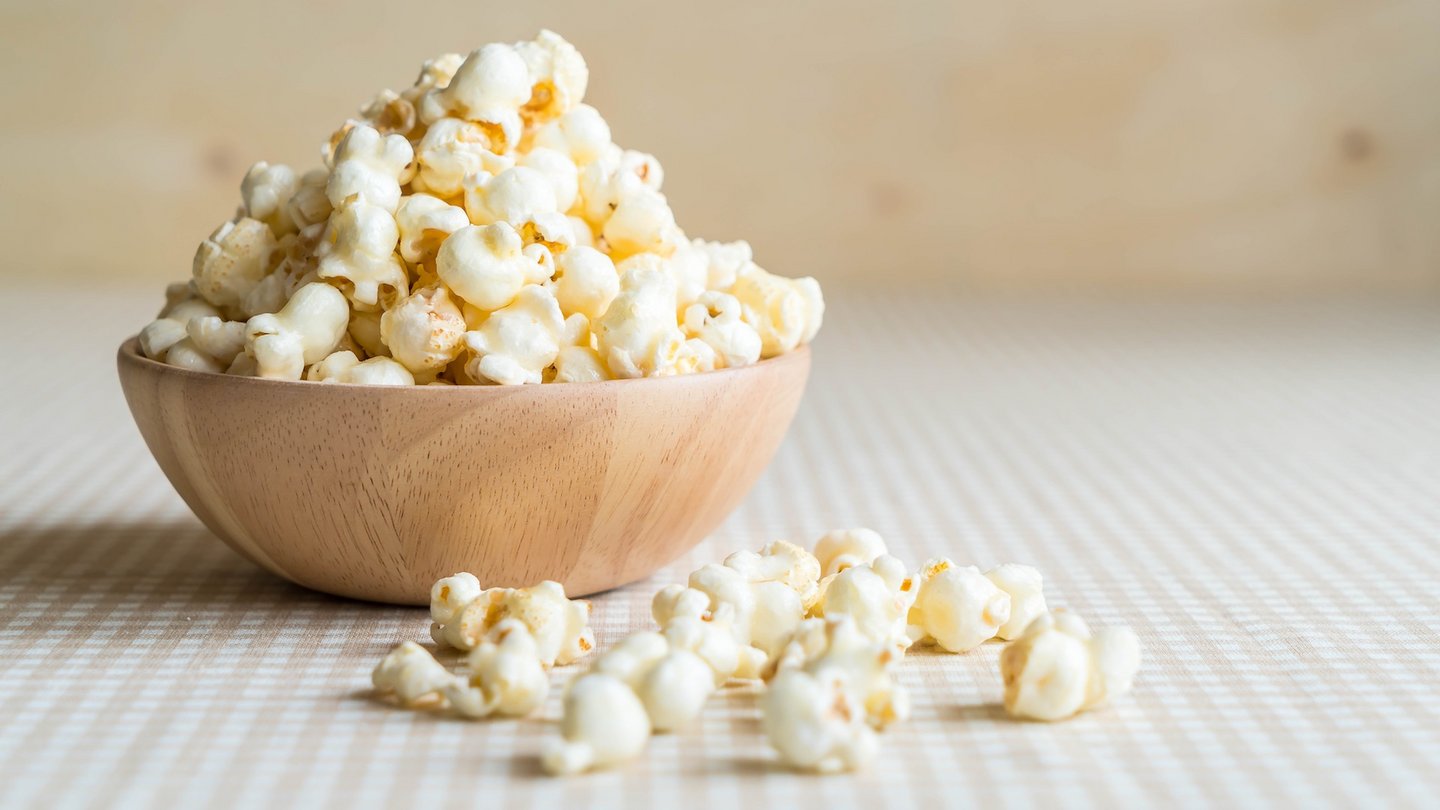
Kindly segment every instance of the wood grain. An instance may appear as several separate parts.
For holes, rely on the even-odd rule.
[[[135,0],[121,4],[9,3],[0,13],[0,161],[0,237],[9,248],[0,275],[142,276],[158,283],[186,278],[197,243],[235,210],[243,170],[257,159],[316,166],[320,142],[376,90],[410,83],[421,61],[437,52],[532,36],[541,25],[556,29],[580,46],[593,69],[589,98],[607,116],[618,142],[659,155],[678,222],[695,236],[750,239],[763,266],[785,275],[895,283],[942,280],[997,287],[1167,288],[1181,291],[1440,290],[1440,4],[1430,0],[1092,0],[1082,3],[1015,3],[960,0],[687,3],[609,2],[496,3],[444,0],[408,5],[385,0],[309,4],[266,0],[227,4]]]
[[[742,369],[673,378],[522,387],[402,388],[284,382],[189,372],[141,358],[131,339],[117,353],[121,384],[137,425],[163,471],[198,518],[233,549],[264,568],[301,585],[337,595],[400,604],[426,604],[433,580],[460,570],[475,573],[486,586],[524,586],[546,578],[561,581],[572,595],[592,594],[642,578],[699,542],[738,505],[774,454],[798,407],[810,367],[808,348]]]

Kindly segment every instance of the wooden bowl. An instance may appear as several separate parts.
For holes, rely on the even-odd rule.
[[[457,571],[471,571],[487,586],[525,586],[546,579],[559,580],[571,595],[591,594],[643,578],[697,544],[739,504],[775,453],[800,403],[811,360],[805,349],[743,368],[680,377],[537,386],[393,387],[263,380],[179,369],[142,357],[132,337],[118,351],[119,378],[134,419],[157,462],[180,495],[208,528],[243,556],[287,580],[331,594],[391,603],[427,605],[432,582]]]

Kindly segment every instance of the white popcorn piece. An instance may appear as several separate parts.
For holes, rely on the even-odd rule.
[[[707,289],[720,291],[729,290],[734,284],[739,275],[741,269],[753,263],[753,252],[748,242],[740,241],[725,243],[694,239],[691,244],[707,258]]]
[[[868,564],[877,558],[888,553],[887,545],[879,533],[867,528],[829,531],[816,542],[814,554],[821,566],[822,575],[831,576],[849,567]]]
[[[438,198],[427,194],[418,193],[403,198],[395,217],[399,233],[399,252],[404,260],[413,265],[428,266],[432,272],[440,246],[454,232],[471,224],[463,208],[449,204]]]
[[[738,300],[727,293],[708,291],[700,294],[696,302],[685,309],[683,324],[686,335],[703,342],[714,352],[716,368],[734,368],[753,364],[759,359],[762,345],[758,332],[741,318],[742,309]]]
[[[372,672],[372,681],[375,688],[382,692],[393,693],[400,705],[407,707],[439,704],[447,687],[455,677],[426,650],[415,642],[404,642],[390,651]]]
[[[363,353],[366,357],[389,356],[389,350],[382,341],[380,323],[384,313],[380,311],[355,311],[351,313],[348,324],[346,338],[360,348],[356,355]]]
[[[550,382],[565,383],[597,382],[611,379],[611,375],[596,350],[587,346],[561,346],[553,366],[554,375]]]
[[[563,316],[553,294],[543,286],[527,285],[519,293],[513,303],[492,313],[480,328],[465,334],[464,341],[474,356],[465,369],[472,377],[506,385],[541,384],[544,371],[556,361],[560,348],[560,341],[565,325]]]
[[[461,195],[464,190],[464,181],[467,176],[480,174],[489,175],[499,174],[514,165],[513,158],[497,154],[494,150],[503,146],[492,141],[493,132],[475,123],[453,118],[444,118],[433,123],[416,146],[417,174],[414,183],[429,193],[448,199]]]
[[[168,365],[189,370],[213,373],[217,373],[225,369],[226,365],[200,350],[190,338],[186,337],[170,347],[166,354],[164,362]]]
[[[593,671],[576,679],[567,690],[564,701],[559,738],[548,741],[541,753],[541,764],[547,772],[557,775],[577,774],[591,769],[609,767],[634,758],[642,752],[651,734],[650,719],[643,704],[629,685],[615,676]]]
[[[245,343],[245,322],[228,321],[216,316],[207,316],[190,319],[185,330],[189,340],[197,350],[216,361],[221,368],[228,367],[243,350]]]
[[[437,619],[431,634],[437,641],[462,650],[473,650],[501,620],[512,617],[524,623],[534,638],[540,659],[546,667],[567,664],[584,656],[594,647],[593,633],[588,626],[589,602],[566,599],[563,587],[558,582],[546,581],[527,588],[487,588],[466,605],[452,612],[452,621],[442,623]]]
[[[653,732],[663,733],[675,730],[687,724],[697,716],[716,687],[716,675],[710,665],[692,650],[672,646],[664,634],[646,631],[632,634],[613,646],[595,661],[592,671],[613,677],[629,686],[644,706]]]
[[[198,298],[187,297],[174,301],[166,306],[155,320],[142,329],[138,337],[139,348],[146,357],[163,362],[169,349],[187,338],[189,324],[192,320],[209,317],[218,317],[219,311],[207,302]],[[186,285],[184,295],[190,295],[190,290]]]
[[[298,229],[289,212],[289,202],[300,186],[300,179],[291,167],[281,164],[272,164],[262,161],[253,165],[247,172],[241,184],[241,194],[246,217],[266,223],[278,238]]]
[[[464,717],[479,718],[495,715],[518,717],[528,715],[541,706],[548,692],[548,675],[539,657],[536,643],[527,626],[521,621],[511,618],[497,623],[489,635],[468,656],[469,678],[456,678],[444,691],[452,709]]]
[[[917,641],[934,644],[949,652],[967,652],[993,637],[1010,618],[1010,596],[972,566],[959,567],[949,560],[941,558],[927,562],[916,576],[918,593],[909,617],[911,637]]]
[[[275,235],[264,222],[246,217],[223,224],[199,245],[192,264],[194,290],[204,300],[223,311],[237,309],[250,290],[270,271],[277,244]]]
[[[1043,591],[1043,578],[1038,569],[1030,566],[1006,562],[986,572],[985,576],[1010,596],[1010,618],[999,627],[996,634],[998,638],[1005,640],[1017,639],[1033,621],[1048,611]]]
[[[866,722],[877,730],[908,718],[910,710],[909,694],[895,681],[894,671],[903,654],[903,647],[888,638],[876,638],[865,633],[851,615],[841,613],[822,619],[811,618],[801,624],[773,663],[771,679],[788,670],[800,669],[812,675],[821,675],[829,671],[843,672],[845,688],[863,708]]]
[[[400,96],[415,105],[419,103],[422,97],[430,91],[447,86],[465,59],[461,53],[445,53],[433,59],[425,61],[416,80],[412,86],[401,92]]]
[[[318,277],[322,279],[342,279],[349,296],[356,304],[375,306],[407,294],[409,281],[407,271],[396,251],[400,233],[394,216],[384,208],[356,202],[335,213],[331,218],[319,247]]]
[[[762,340],[762,358],[768,358],[791,351],[813,336],[822,323],[824,307],[818,285],[813,279],[790,279],[773,275],[751,263],[744,268],[730,291],[742,303],[744,319],[756,329]]]
[[[652,375],[663,365],[663,340],[677,333],[683,343],[683,334],[678,333],[676,314],[676,287],[673,278],[666,272],[650,267],[635,267],[619,277],[619,292],[596,323],[595,332],[600,353],[611,373],[620,378],[634,378]]]
[[[743,550],[732,553],[724,561],[724,565],[742,573],[751,583],[778,582],[793,590],[807,606],[813,604],[817,598],[821,567],[814,555],[797,545],[784,541],[774,541],[761,548],[758,552]]]
[[[451,234],[443,243],[437,256],[437,270],[439,277],[449,289],[466,302],[483,311],[496,311],[512,303],[526,284],[543,281],[544,270],[531,256],[524,253],[525,246],[518,231],[507,223],[500,222],[481,226],[467,226]]]
[[[614,256],[625,257],[640,253],[653,253],[668,257],[682,239],[670,207],[664,196],[658,192],[645,187],[618,199],[603,227],[602,233]]]
[[[598,160],[611,144],[611,131],[607,123],[596,109],[588,105],[580,104],[536,131],[533,142],[533,149],[552,149],[567,155],[577,167],[584,167]]]
[[[599,319],[609,308],[620,290],[620,277],[614,264],[606,254],[589,247],[577,246],[563,252],[556,260],[556,273],[553,281],[554,293],[563,313],[567,315],[581,313],[592,321]]]
[[[578,178],[579,197],[575,209],[598,231],[603,230],[622,200],[635,196],[647,195],[663,203],[665,199],[659,193],[659,181],[663,180],[663,170],[656,159],[643,153],[628,152],[612,144],[604,144],[599,147],[599,153],[591,162],[577,161],[577,166],[582,166]]]
[[[480,596],[483,590],[477,577],[467,572],[461,572],[440,579],[432,585],[430,596],[430,614],[433,622],[443,625],[452,623],[456,618],[458,613]]]
[[[720,605],[712,611],[708,607],[709,600],[703,593],[686,588],[686,592],[700,597],[700,610],[672,615],[664,624],[661,632],[672,650],[686,650],[695,654],[709,667],[715,688],[721,686],[740,669],[742,652],[735,636],[733,607],[727,604]],[[687,606],[683,603],[675,606],[684,610]]]
[[[494,175],[476,175],[466,178],[464,185],[465,208],[472,222],[481,225],[498,222],[505,222],[517,227],[539,215],[562,212],[558,206],[554,184],[548,175],[536,169],[521,164]]]
[[[735,677],[748,678],[758,677],[763,666],[782,649],[805,616],[806,609],[800,595],[792,588],[779,581],[751,582],[746,575],[728,566],[711,564],[696,570],[689,579],[689,586],[708,595],[712,612],[728,604],[733,611],[737,640],[751,649],[741,651],[741,663]]]
[[[418,378],[429,381],[445,369],[461,352],[464,346],[466,326],[460,307],[451,299],[446,287],[438,286],[417,290],[383,313],[380,320],[380,334],[392,357]]]
[[[343,350],[332,353],[306,370],[305,380],[328,383],[405,386],[416,384],[416,379],[405,366],[388,357],[373,357],[361,362],[353,351]]]
[[[532,93],[520,111],[526,121],[532,123],[544,123],[561,116],[575,108],[584,98],[589,76],[588,68],[580,52],[561,36],[549,30],[542,30],[533,41],[517,43],[515,49],[527,66]]]
[[[322,283],[310,283],[299,289],[279,312],[256,315],[245,323],[246,340],[245,353],[255,361],[255,376],[296,380],[300,379],[306,365],[322,360],[334,350],[346,332],[350,309],[345,297],[332,286]]]
[[[667,261],[668,268],[677,283],[677,303],[682,311],[695,303],[707,290],[709,261],[706,254],[689,242],[680,239]],[[655,254],[638,254],[642,256],[652,256]]]
[[[407,137],[414,128],[418,119],[418,114],[411,100],[387,88],[378,93],[360,112],[362,122],[371,126],[382,134],[397,134]]]
[[[781,761],[792,768],[828,773],[856,770],[873,761],[878,749],[876,733],[866,722],[866,711],[849,688],[845,673],[836,668],[829,668],[817,675],[798,669],[787,669],[776,676],[761,696],[762,724],[769,741],[779,754]]]
[[[404,136],[396,134],[382,135],[373,127],[362,124],[354,127],[343,137],[336,150],[334,167],[327,181],[326,194],[332,206],[338,210],[354,202],[374,206],[393,214],[398,206],[401,196],[401,177],[414,157],[413,149]]]
[[[421,119],[430,124],[446,117],[456,117],[480,124],[492,133],[490,139],[497,153],[509,152],[518,143],[522,127],[519,110],[532,96],[528,65],[513,46],[501,44],[489,44],[470,53],[445,86],[430,90],[420,100],[419,108]]]
[[[1108,628],[1093,635],[1083,620],[1068,611],[1057,610],[1037,617],[1019,638],[1007,645],[1000,655],[1000,666],[1005,688],[1005,708],[1013,716],[1042,721],[1063,720],[1083,711],[1104,705],[1128,691],[1139,668],[1140,650],[1137,636],[1128,628]]]
[[[299,178],[297,187],[285,205],[287,215],[297,229],[302,230],[308,227],[325,223],[333,209],[326,191],[330,174],[323,169],[311,170]]]
[[[870,639],[887,642],[903,650],[912,643],[907,634],[908,618],[918,593],[912,579],[907,576],[905,565],[895,557],[883,555],[866,564],[849,566],[821,581],[820,596],[810,612],[815,616],[847,615],[853,619],[859,631]]]
[[[573,161],[567,154],[554,149],[538,147],[521,156],[517,165],[537,171],[550,181],[555,201],[555,211],[561,213],[569,211],[578,199],[578,169]]]

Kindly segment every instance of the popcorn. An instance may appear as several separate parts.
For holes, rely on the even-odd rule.
[[[320,279],[340,279],[350,298],[358,305],[377,306],[390,301],[407,293],[409,281],[405,266],[395,252],[399,237],[399,231],[394,217],[382,208],[357,202],[332,215],[317,253],[320,257],[316,273]]]
[[[405,366],[388,357],[373,357],[361,362],[353,351],[344,350],[333,353],[309,368],[304,376],[306,380],[324,382],[375,385],[416,385],[416,379]]]
[[[818,330],[823,317],[824,305],[817,284],[811,279],[792,280],[772,275],[751,263],[743,270],[730,291],[742,304],[745,321],[754,327],[762,339],[762,357],[767,358],[788,352],[810,339]]]
[[[464,190],[464,181],[467,176],[476,174],[495,175],[515,165],[513,159],[491,151],[496,145],[491,138],[492,134],[479,124],[452,118],[444,118],[433,123],[416,147],[417,174],[414,183],[426,192],[448,199],[461,195]]]
[[[1127,692],[1139,667],[1140,657],[1138,638],[1129,628],[1110,628],[1093,634],[1081,618],[1062,609],[1037,617],[1018,639],[1006,646],[1000,657],[1000,666],[1005,686],[1005,708],[1013,716],[1036,720],[1053,721],[1065,719],[1085,710],[1101,706]]]
[[[372,674],[373,687],[382,692],[392,692],[402,706],[413,707],[424,705],[437,705],[441,702],[443,693],[455,677],[427,651],[416,643],[407,641],[397,646],[377,665]]]
[[[441,286],[417,290],[383,313],[380,320],[380,336],[393,358],[418,377],[428,381],[444,370],[463,350],[466,325],[460,309],[451,299],[446,288]]]
[[[600,355],[615,377],[632,378],[650,375],[663,366],[663,338],[670,332],[676,332],[676,292],[674,280],[666,273],[651,267],[636,267],[621,275],[619,281],[620,291],[595,325]]]
[[[219,316],[218,310],[202,299],[187,297],[165,307],[157,318],[140,331],[138,338],[139,348],[146,357],[164,362],[169,349],[188,337],[188,324],[194,319]]]
[[[758,553],[746,550],[734,552],[725,559],[724,565],[740,572],[753,583],[768,582],[778,582],[788,587],[798,594],[806,605],[813,604],[818,594],[818,584],[821,570],[817,559],[801,547],[784,541],[776,541],[764,546]]]
[[[245,352],[255,363],[255,376],[299,380],[306,365],[320,361],[333,351],[345,333],[348,320],[349,307],[343,295],[332,286],[322,283],[312,283],[301,288],[278,313],[257,315],[247,321]]]
[[[672,731],[686,724],[695,718],[716,686],[714,672],[704,659],[688,649],[672,648],[665,636],[651,631],[633,634],[614,646],[595,662],[592,671],[609,675],[629,686],[644,706],[653,732],[660,733]]]
[[[564,321],[559,305],[549,290],[536,284],[523,287],[513,303],[492,313],[479,329],[465,334],[465,344],[475,356],[465,367],[471,377],[506,385],[541,384],[544,370],[553,364],[557,358]]]
[[[440,280],[465,301],[485,311],[497,310],[513,302],[525,284],[543,282],[541,265],[523,252],[524,246],[519,233],[506,222],[480,226],[469,226],[459,229],[443,242],[437,257],[437,269]]]
[[[918,641],[933,643],[950,652],[966,652],[993,638],[1010,617],[1010,596],[972,566],[959,567],[946,558],[928,561],[917,575],[919,591],[908,619],[911,626],[910,636]]]
[[[542,30],[534,41],[517,43],[515,48],[527,66],[531,92],[520,113],[529,123],[543,123],[554,119],[572,110],[584,98],[589,76],[588,67],[578,50],[559,35],[549,30]]]
[[[578,170],[571,158],[564,153],[553,149],[537,147],[520,157],[517,165],[538,171],[550,181],[555,199],[555,211],[566,212],[574,205],[578,195]]]
[[[864,528],[831,531],[817,541],[814,554],[820,564],[823,576],[831,576],[847,568],[859,565],[867,565],[880,556],[887,554],[887,547],[882,537],[875,531]]]
[[[429,91],[421,98],[419,108],[422,120],[430,124],[446,117],[456,117],[481,124],[489,133],[493,151],[503,154],[519,143],[522,126],[519,110],[531,97],[529,67],[514,47],[502,44],[490,44],[472,52],[459,67],[447,85]]]
[[[593,632],[588,628],[589,606],[588,602],[566,599],[563,587],[558,582],[546,581],[525,589],[493,588],[481,591],[461,607],[456,607],[459,598],[471,592],[464,574],[440,580],[432,591],[432,636],[436,641],[463,650],[473,650],[504,619],[513,618],[522,622],[534,637],[538,656],[546,667],[567,664],[587,654],[594,646]],[[443,583],[454,589],[447,596]]]
[[[452,709],[464,717],[481,718],[494,714],[513,717],[527,716],[543,704],[549,688],[548,677],[539,656],[537,644],[528,627],[518,619],[508,618],[496,624],[488,637],[469,654],[468,661],[470,675],[465,679],[456,678],[446,686],[445,695]]]
[[[716,356],[715,367],[732,368],[753,364],[761,355],[762,342],[756,330],[741,319],[741,305],[735,297],[725,293],[711,291],[702,293],[695,302],[685,309],[683,324],[686,335],[704,342]]]
[[[547,772],[558,775],[575,774],[594,768],[608,767],[638,756],[643,750],[651,734],[650,720],[643,703],[625,682],[611,675],[597,672],[581,676],[571,684],[565,696],[559,738],[548,741],[541,754],[541,764]]]
[[[563,313],[567,314],[582,313],[592,321],[601,317],[608,309],[619,292],[620,282],[616,267],[607,255],[590,247],[579,246],[567,250],[556,259],[556,272],[553,283],[555,297]]]
[[[864,707],[851,692],[845,672],[832,668],[815,675],[800,669],[789,669],[778,674],[761,696],[762,725],[769,742],[779,753],[781,761],[794,768],[827,773],[856,770],[873,761],[878,749],[876,734],[866,723]]]
[[[680,232],[676,225],[673,213],[663,195],[646,187],[618,199],[601,232],[613,254],[622,257],[642,253],[668,255],[674,251],[680,240]]]
[[[1030,566],[1011,563],[997,565],[984,575],[1010,596],[1010,618],[999,627],[996,634],[999,639],[1009,640],[1019,637],[1033,620],[1048,612],[1043,591],[1043,578],[1038,570]]]
[[[612,146],[610,128],[598,111],[589,105],[579,104],[560,117],[537,130],[533,143],[534,149],[552,149],[568,156],[577,167],[587,166],[599,159],[607,147]]]
[[[817,676],[834,670],[844,674],[844,687],[864,709],[866,722],[877,730],[909,717],[909,695],[894,680],[893,672],[904,650],[888,639],[878,639],[864,633],[851,615],[839,614],[826,619],[809,619],[802,623],[775,662],[774,671],[777,675],[796,668]]]
[[[291,168],[282,164],[272,164],[262,161],[253,165],[247,173],[241,184],[241,192],[246,217],[266,223],[278,238],[297,229],[288,209],[288,204],[300,185],[300,180]]]
[[[191,319],[187,324],[186,333],[190,342],[196,350],[213,359],[222,367],[228,366],[243,351],[245,343],[245,322],[226,321],[216,316],[205,316]]]
[[[819,598],[810,613],[815,616],[845,615],[853,619],[860,633],[873,640],[889,642],[902,650],[912,643],[907,634],[908,618],[917,594],[912,580],[907,576],[904,564],[893,556],[883,555],[867,564],[847,567],[821,581]]]
[[[664,169],[654,155],[616,145],[603,115],[583,102],[590,72],[580,52],[554,32],[542,31],[531,41],[483,46],[467,55],[443,54],[425,62],[413,84],[399,92],[383,89],[336,129],[321,149],[322,167],[305,172],[262,161],[251,166],[240,184],[242,207],[199,246],[188,287],[224,324],[190,336],[184,319],[158,318],[144,329],[139,344],[146,356],[187,369],[310,381],[422,384],[561,383],[683,375],[748,365],[809,342],[822,320],[824,301],[814,280],[774,277],[755,266],[749,245],[688,239],[663,194]],[[283,311],[302,288],[326,281],[348,299],[349,323],[341,339],[310,360],[295,336],[257,331],[252,347],[233,353],[245,323]],[[584,316],[583,334],[555,336],[555,305],[561,318]]]
[[[271,270],[271,259],[276,247],[275,235],[264,222],[246,217],[222,225],[198,247],[192,265],[194,290],[202,299],[222,310],[237,308],[248,292]]]
[[[690,651],[705,663],[710,670],[715,688],[721,686],[739,670],[741,665],[741,649],[735,638],[733,606],[723,603],[714,610],[672,616],[663,626],[662,633],[671,649]]]
[[[326,195],[332,206],[338,210],[352,203],[361,203],[383,209],[393,215],[401,198],[401,176],[414,157],[413,150],[406,138],[399,134],[382,135],[373,127],[362,124],[354,127],[346,134],[336,149],[334,167],[326,184]]]
[[[467,179],[464,190],[466,210],[472,222],[482,225],[497,222],[522,224],[536,216],[549,213],[562,213],[555,195],[555,185],[547,174],[534,168],[520,165],[505,170],[494,176],[480,175]]]
[[[419,268],[417,272],[421,274],[434,274],[436,258],[440,247],[450,234],[471,224],[464,209],[427,194],[415,194],[403,198],[395,216],[399,234],[399,251],[404,261]]]

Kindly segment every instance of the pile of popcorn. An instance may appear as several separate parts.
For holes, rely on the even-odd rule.
[[[952,653],[967,652],[994,638],[1008,642],[999,657],[1006,712],[1018,718],[1054,722],[1106,704],[1129,690],[1140,663],[1139,639],[1126,627],[1093,631],[1074,613],[1047,607],[1040,572],[1026,565],[1004,564],[985,572],[944,559],[931,560],[912,574],[873,530],[855,529],[825,534],[811,551],[781,540],[754,552],[742,551],[692,572],[687,584],[666,586],[653,597],[652,613],[658,629],[633,633],[605,651],[566,687],[558,733],[541,752],[542,765],[551,774],[573,774],[639,757],[652,734],[677,731],[694,721],[713,692],[729,684],[762,683],[759,705],[765,734],[784,765],[827,774],[861,768],[876,756],[880,731],[910,716],[910,701],[894,675],[908,648],[919,642]],[[542,705],[549,689],[548,669],[576,661],[594,648],[587,602],[567,599],[560,584],[547,581],[527,589],[483,588],[473,575],[461,573],[437,581],[431,592],[432,639],[439,645],[470,651],[465,674],[454,674],[421,645],[408,641],[391,651],[373,672],[374,687],[405,707],[439,708],[468,718],[529,715]]]
[[[394,385],[574,382],[692,373],[748,365],[809,343],[821,325],[825,305],[815,279],[773,276],[754,263],[748,243],[692,240],[680,229],[661,189],[664,173],[654,156],[617,146],[602,115],[582,102],[590,75],[582,55],[559,35],[544,30],[531,42],[486,45],[465,57],[447,53],[425,63],[415,84],[402,92],[382,91],[322,147],[324,167],[301,174],[284,165],[255,164],[241,182],[242,207],[198,247],[190,283],[171,285],[163,311],[138,336],[143,354],[176,367],[279,379]]]

